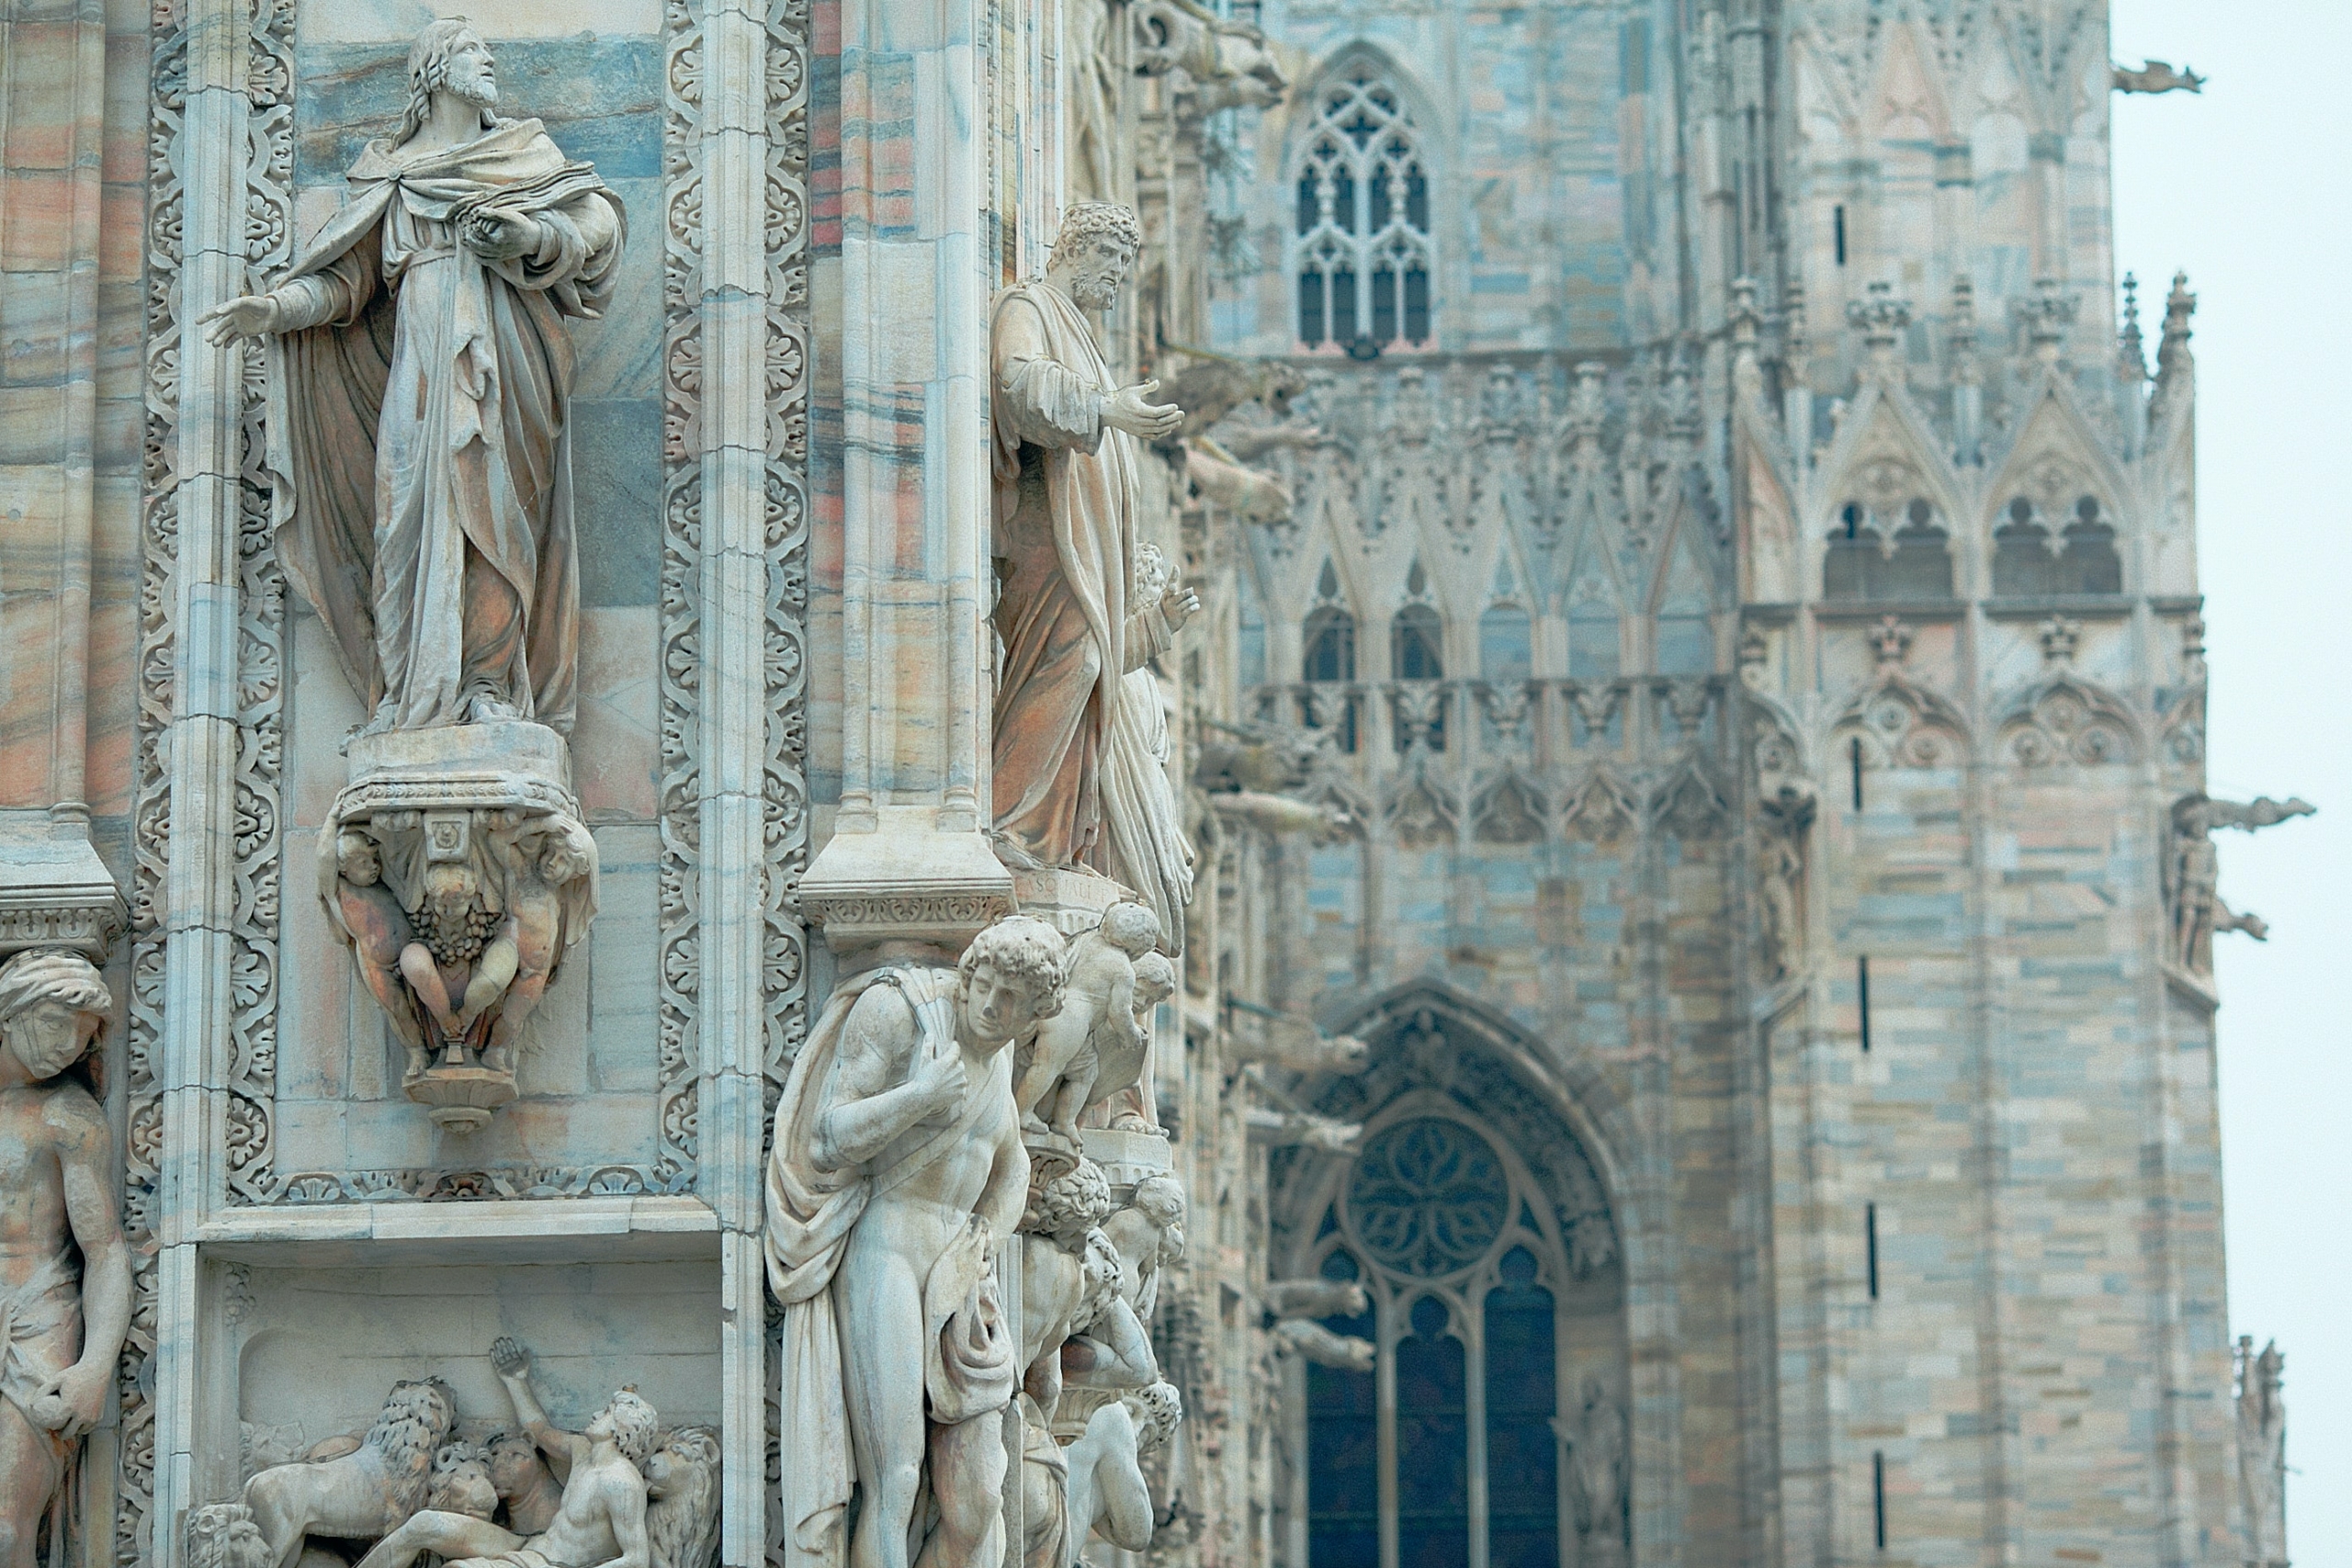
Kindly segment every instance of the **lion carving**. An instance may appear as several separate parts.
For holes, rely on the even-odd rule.
[[[376,1423],[350,1451],[334,1458],[276,1466],[254,1474],[244,1486],[244,1502],[268,1547],[267,1568],[294,1568],[309,1534],[370,1540],[381,1538],[408,1520],[424,1505],[432,1481],[435,1456],[448,1438],[457,1413],[447,1386],[436,1378],[397,1382],[388,1395]]]
[[[645,1517],[651,1568],[710,1568],[717,1553],[720,1492],[721,1446],[717,1433],[707,1427],[683,1427],[666,1433],[643,1467],[650,1499]]]
[[[269,1552],[248,1507],[234,1503],[199,1506],[188,1511],[185,1527],[187,1568],[266,1568]]]

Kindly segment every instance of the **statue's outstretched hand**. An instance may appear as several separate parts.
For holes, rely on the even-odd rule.
[[[1184,412],[1178,405],[1153,403],[1150,398],[1159,389],[1160,382],[1153,379],[1118,389],[1106,402],[1102,414],[1103,422],[1141,440],[1155,441],[1175,434],[1184,421]]]
[[[1163,593],[1160,603],[1161,613],[1171,633],[1179,631],[1203,606],[1195,588],[1180,581],[1170,582]]]
[[[277,302],[269,297],[250,295],[235,298],[204,313],[199,319],[208,343],[220,346],[236,337],[258,337],[271,334],[280,330]]]
[[[491,1346],[490,1356],[496,1372],[503,1378],[528,1378],[531,1369],[530,1353],[513,1337],[501,1337]]]

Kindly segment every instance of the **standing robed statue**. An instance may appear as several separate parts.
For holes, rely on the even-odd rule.
[[[273,290],[232,299],[203,316],[210,342],[254,335],[269,340],[268,463],[275,480],[274,527],[284,568],[323,620],[346,676],[372,713],[363,734],[523,718],[568,733],[574,715],[578,598],[568,410],[574,363],[565,319],[595,319],[610,299],[626,230],[623,206],[588,164],[566,160],[537,118],[500,119],[493,62],[481,36],[464,20],[443,18],[420,32],[408,57],[409,107],[395,135],[369,142],[349,172],[345,203]]]

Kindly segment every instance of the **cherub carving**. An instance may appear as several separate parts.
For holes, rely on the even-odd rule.
[[[331,829],[332,840],[322,844],[321,894],[333,922],[350,947],[363,982],[391,1023],[407,1054],[404,1085],[418,1080],[430,1065],[430,1052],[413,993],[403,987],[403,953],[415,943],[415,933],[397,897],[382,881],[380,852],[372,839],[354,829]]]
[[[1039,1024],[1013,1090],[1025,1134],[1051,1133],[1076,1149],[1080,1111],[1096,1097],[1106,1050],[1116,1063],[1133,1062],[1125,1082],[1133,1083],[1149,1036],[1136,1021],[1136,962],[1155,948],[1161,933],[1157,917],[1143,904],[1120,902],[1106,908],[1099,925],[1070,942],[1062,1010]]]
[[[484,950],[480,973],[499,977],[501,1009],[492,1026],[482,1058],[484,1067],[509,1072],[524,1022],[536,1010],[566,950],[584,935],[594,908],[597,852],[584,826],[566,817],[513,819],[492,831],[490,841],[510,875],[506,919],[497,936]]]
[[[1157,1008],[1175,993],[1177,979],[1174,964],[1166,955],[1154,950],[1136,960],[1133,1009],[1136,1029],[1133,1044],[1123,1042],[1116,1051],[1100,1051],[1100,1066],[1094,1090],[1081,1122],[1088,1127],[1105,1126],[1115,1131],[1160,1134],[1151,1068],[1150,1036],[1152,1016]]]
[[[361,1540],[380,1537],[404,1524],[426,1501],[435,1457],[447,1438],[457,1412],[447,1389],[438,1379],[397,1382],[389,1394],[376,1423],[353,1449],[335,1457],[274,1467],[256,1473],[245,1485],[243,1498],[266,1542],[274,1568],[293,1568],[308,1534]]]
[[[1171,1176],[1151,1175],[1137,1182],[1128,1203],[1102,1221],[1102,1230],[1121,1257],[1118,1292],[1143,1323],[1151,1323],[1156,1308],[1160,1267],[1182,1259],[1186,1240],[1183,1225],[1188,1210],[1183,1187]]]

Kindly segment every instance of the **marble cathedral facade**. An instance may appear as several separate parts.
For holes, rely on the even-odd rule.
[[[1132,1563],[1350,1568],[2034,1562],[2284,1566],[2279,1356],[2229,1342],[2221,1229],[2211,942],[2262,926],[2222,900],[2215,838],[2312,809],[2204,795],[2205,675],[2194,535],[2194,295],[2116,277],[2108,175],[2109,94],[2194,84],[2113,68],[2100,5],[1591,0],[1482,9],[1324,0],[484,0],[463,26],[375,0],[0,1],[0,1568],[403,1568],[423,1554],[540,1568]]]

